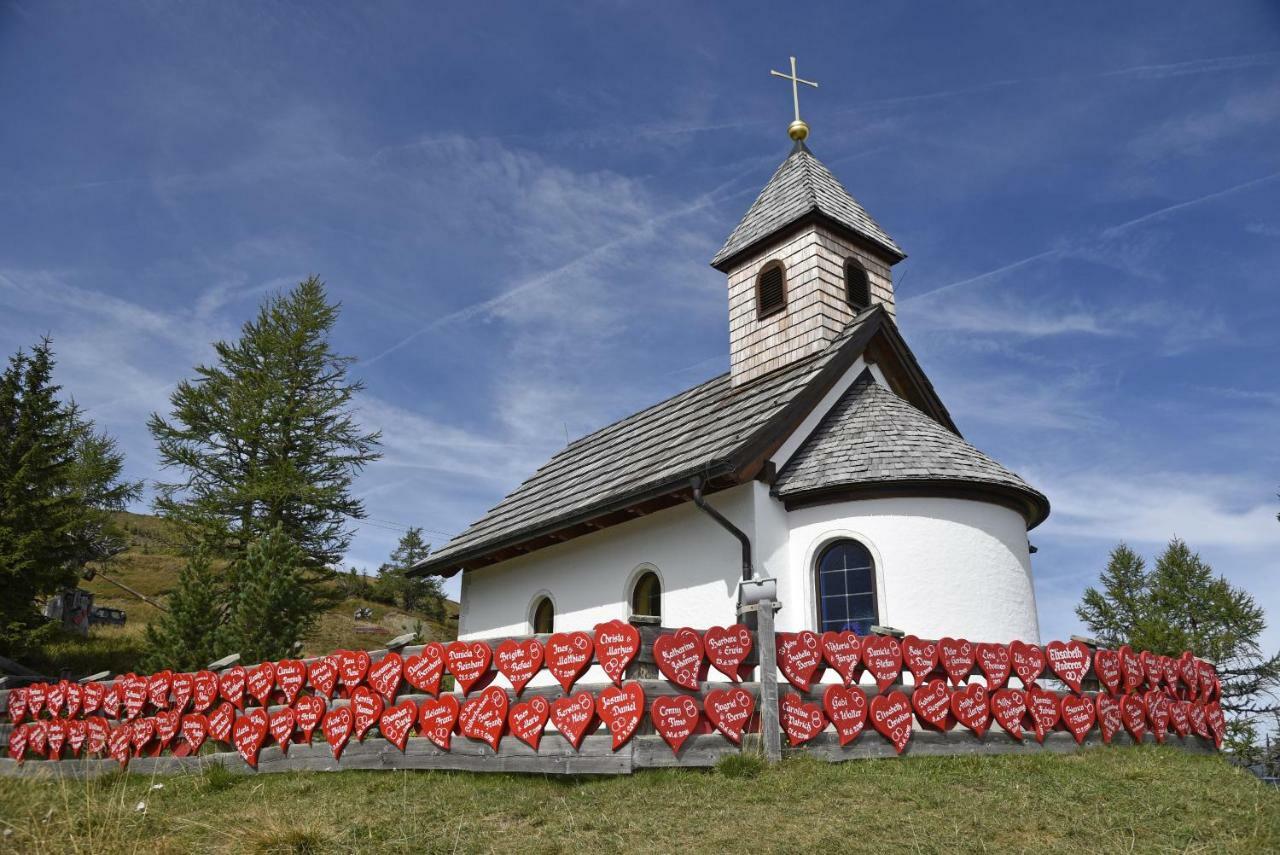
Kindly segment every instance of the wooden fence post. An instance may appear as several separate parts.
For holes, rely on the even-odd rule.
[[[757,616],[757,634],[759,653],[759,666],[761,731],[765,760],[772,765],[781,760],[781,732],[779,714],[776,659],[776,641],[774,629],[775,604],[772,600],[764,599],[755,604]]]

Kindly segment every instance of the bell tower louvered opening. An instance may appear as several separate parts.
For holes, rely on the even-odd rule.
[[[846,300],[855,311],[861,311],[871,304],[870,282],[866,269],[855,258],[848,258],[844,264]]]
[[[783,310],[786,304],[786,274],[784,266],[779,262],[773,262],[765,267],[758,276],[757,283],[757,317],[762,319]]]

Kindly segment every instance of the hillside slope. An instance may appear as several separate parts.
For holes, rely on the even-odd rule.
[[[154,516],[126,513],[118,515],[130,538],[130,547],[92,580],[80,584],[95,595],[95,605],[121,609],[128,615],[124,628],[94,626],[88,639],[70,638],[48,645],[23,663],[56,677],[63,668],[78,676],[105,670],[121,673],[136,669],[143,650],[142,642],[146,624],[159,617],[159,610],[108,581],[108,577],[159,603],[174,589],[183,561],[175,540],[165,521]],[[449,618],[441,625],[423,615],[358,598],[348,598],[321,617],[316,633],[305,641],[304,655],[317,655],[341,648],[354,649],[381,647],[388,638],[407,632],[419,632],[425,640],[453,639],[456,635],[457,603],[446,602]],[[353,615],[358,608],[370,608],[372,616],[358,621]]]

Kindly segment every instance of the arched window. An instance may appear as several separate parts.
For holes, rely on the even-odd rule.
[[[786,304],[786,271],[784,265],[779,261],[773,261],[766,264],[758,275],[756,282],[757,316],[761,319],[784,309]]]
[[[532,612],[532,625],[534,634],[548,634],[554,632],[554,606],[550,598],[542,595],[536,602]]]
[[[860,635],[867,634],[872,626],[879,623],[874,564],[870,551],[862,544],[852,539],[842,539],[829,544],[820,554],[816,567],[819,621],[819,631],[838,631],[851,630]]]
[[[657,618],[661,619],[661,583],[656,573],[647,570],[637,579],[632,591],[631,602],[631,611],[633,615]]]
[[[860,262],[853,258],[845,260],[844,270],[846,286],[846,300],[855,311],[860,311],[870,306],[870,286],[867,272]]]

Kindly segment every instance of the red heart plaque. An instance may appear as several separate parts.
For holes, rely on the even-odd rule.
[[[83,687],[77,682],[68,680],[64,690],[66,717],[70,718],[74,718],[80,711],[84,696]]]
[[[314,730],[322,721],[326,711],[326,703],[324,699],[315,695],[306,695],[294,702],[295,720],[297,727],[302,733],[306,742],[310,744]]]
[[[508,700],[505,690],[496,686],[490,686],[462,706],[458,718],[459,731],[463,736],[485,742],[495,751],[497,751],[505,724],[508,707]]]
[[[538,671],[543,667],[544,651],[542,644],[535,638],[523,640],[507,639],[499,644],[495,653],[495,662],[498,672],[510,681],[515,692],[519,694]]]
[[[878,732],[893,744],[897,753],[901,754],[909,742],[912,732],[912,715],[911,704],[904,692],[897,690],[884,695],[878,695],[871,699],[870,707],[872,724]]]
[[[418,710],[413,701],[406,699],[398,705],[387,710],[380,716],[378,725],[381,736],[404,752],[407,744],[408,734],[416,719]]]
[[[42,721],[33,721],[24,725],[28,735],[28,747],[32,752],[43,755],[47,746],[47,730],[46,723]],[[126,747],[132,739],[132,726],[125,725],[127,735]]]
[[[640,636],[637,628],[621,620],[613,620],[594,626],[595,658],[611,681],[620,686],[628,665],[634,660],[640,649]]]
[[[180,712],[184,711],[191,700],[194,691],[195,677],[193,673],[174,673],[171,679],[171,688],[173,696],[172,708]]]
[[[1100,684],[1106,692],[1114,695],[1120,693],[1122,681],[1120,654],[1115,651],[1099,648],[1094,653],[1094,672]]]
[[[1198,672],[1195,658],[1190,651],[1184,651],[1178,661],[1178,668],[1179,680],[1186,686],[1191,698],[1195,697],[1198,685]]]
[[[8,698],[8,706],[7,711],[10,722],[14,724],[20,723],[25,716],[26,710],[26,690],[22,688],[17,688],[10,691]]]
[[[936,643],[923,641],[914,635],[907,635],[901,641],[900,645],[905,665],[912,675],[915,683],[919,685],[925,682],[930,674],[938,667],[939,652]]]
[[[1185,738],[1191,731],[1189,715],[1189,702],[1174,699],[1169,702],[1169,712],[1170,724],[1177,735],[1181,738]]]
[[[187,754],[192,755],[197,753],[208,735],[208,719],[202,714],[194,713],[182,716],[181,729],[182,740],[187,744]]]
[[[139,717],[131,721],[130,741],[136,752],[140,752],[142,748],[150,742],[154,736],[155,730],[155,721],[149,717]]]
[[[46,723],[46,735],[50,760],[56,760],[61,759],[61,752],[67,737],[66,724],[67,720],[55,717]]]
[[[879,691],[883,692],[900,680],[902,665],[902,654],[898,641],[890,636],[870,636],[863,639],[862,646],[863,663],[875,680]]]
[[[444,751],[450,750],[450,738],[455,729],[460,710],[459,702],[455,696],[447,694],[440,697],[426,700],[420,705],[418,728],[419,733],[427,738]]]
[[[740,745],[743,732],[748,725],[755,710],[755,697],[745,689],[740,687],[708,691],[704,700],[704,712],[711,724],[733,743]]]
[[[148,682],[146,678],[131,674],[127,674],[122,681],[123,687],[123,708],[128,719],[134,719],[140,714],[147,701],[147,694]]]
[[[171,709],[166,711],[158,713],[154,716],[155,721],[157,742],[161,748],[168,746],[180,730],[182,712],[177,709]]]
[[[296,723],[296,714],[293,709],[286,707],[270,715],[269,724],[269,730],[273,739],[280,746],[282,753],[286,754],[292,738]]]
[[[371,664],[370,655],[365,651],[358,651],[340,650],[333,654],[338,668],[338,680],[349,692],[364,681]]]
[[[66,681],[62,681],[46,685],[45,692],[45,701],[46,707],[51,717],[55,717],[62,708],[65,697],[65,689]]]
[[[1035,730],[1037,741],[1043,743],[1045,737],[1057,724],[1061,716],[1059,699],[1056,693],[1033,686],[1027,690],[1027,704]]]
[[[276,681],[284,696],[285,703],[290,706],[295,702],[308,677],[306,667],[301,661],[286,659],[276,663]]]
[[[791,684],[802,691],[808,691],[812,682],[822,663],[822,651],[819,637],[813,632],[805,630],[797,633],[776,633],[778,668]]]
[[[938,641],[940,663],[953,685],[959,685],[965,681],[975,664],[976,660],[976,647],[966,639],[960,639],[945,637]]]
[[[1003,687],[1008,681],[1011,671],[1012,664],[1009,649],[1006,645],[991,643],[979,643],[976,647],[976,655],[977,661],[983,672],[989,693]]]
[[[590,691],[583,691],[571,697],[562,697],[555,700],[551,705],[550,719],[562,736],[577,750],[588,730],[595,721],[595,703]]]
[[[1078,695],[1069,695],[1062,697],[1060,704],[1061,719],[1064,725],[1076,740],[1078,744],[1082,742],[1095,722],[1095,712],[1094,703],[1090,698]],[[1106,697],[1101,694],[1097,697]]]
[[[219,693],[224,700],[230,703],[238,709],[242,709],[244,705],[244,696],[246,684],[246,669],[238,664],[222,672],[218,677],[219,685]],[[129,688],[126,683],[126,706],[128,701]]]
[[[258,753],[268,733],[269,719],[267,712],[261,708],[253,708],[237,719],[233,731],[233,742],[237,751],[249,766],[257,768]]]
[[[1196,660],[1197,667],[1198,691],[1201,696],[1207,699],[1212,699],[1220,695],[1220,685],[1215,668],[1212,664],[1204,660]]]
[[[332,698],[333,692],[337,682],[338,674],[338,668],[335,659],[331,656],[326,656],[312,661],[308,666],[308,681],[314,689],[327,699]]]
[[[335,760],[339,759],[351,735],[353,724],[353,713],[349,706],[331,709],[323,718],[322,730],[334,756]]]
[[[611,733],[612,739],[612,749],[616,751],[628,741],[637,729],[645,710],[645,699],[643,689],[638,682],[629,682],[620,687],[611,686],[604,689],[596,700],[596,711],[598,716]]]
[[[420,652],[407,658],[404,664],[404,679],[412,686],[422,692],[433,695],[438,695],[444,667],[445,646],[437,642],[431,642],[423,646]]]
[[[1157,688],[1164,679],[1163,667],[1159,656],[1149,651],[1142,651],[1139,656],[1147,684],[1151,688]]]
[[[1075,692],[1080,692],[1082,681],[1089,669],[1091,658],[1088,646],[1078,641],[1063,642],[1055,640],[1046,645],[1046,654],[1049,665],[1057,676]]]
[[[546,698],[541,696],[534,696],[530,700],[511,705],[508,717],[508,726],[511,734],[537,751],[540,744],[540,740],[550,713],[550,705]],[[448,737],[446,733],[444,747],[447,751]]]
[[[70,719],[67,723],[67,742],[68,746],[73,753],[79,753],[86,740],[88,733],[87,721],[83,719]]]
[[[10,757],[20,764],[22,763],[27,745],[28,733],[26,725],[16,727],[9,733],[8,752]]]
[[[216,700],[219,692],[219,682],[218,677],[213,671],[203,670],[194,674],[192,703],[194,712],[202,713],[209,709]]]
[[[911,696],[912,705],[919,720],[924,724],[938,730],[948,730],[951,724],[950,693],[945,679],[938,678],[916,686]]]
[[[727,627],[714,626],[709,628],[704,635],[703,640],[706,655],[712,667],[736,683],[741,680],[739,669],[752,650],[752,638],[749,630],[744,624],[734,624]]]
[[[477,641],[471,642],[455,641],[446,646],[445,658],[446,664],[465,696],[483,679],[487,679],[493,652],[487,643]]]
[[[1098,724],[1104,744],[1110,744],[1114,735],[1120,730],[1123,724],[1120,699],[1101,693],[1096,696],[1095,701]]]
[[[1133,738],[1136,743],[1142,743],[1146,729],[1146,710],[1142,697],[1138,695],[1126,695],[1121,700],[1121,715],[1125,728]]]
[[[109,756],[119,762],[122,768],[127,765],[130,754],[130,747],[132,732],[130,724],[122,724],[112,730],[108,738],[108,746]]]
[[[87,715],[95,712],[99,710],[106,693],[106,688],[102,683],[96,682],[84,684],[83,689],[82,712]]]
[[[820,636],[820,645],[823,657],[826,663],[839,674],[845,687],[850,685],[857,679],[862,653],[862,641],[854,632],[846,630],[841,632],[827,631]]]
[[[841,746],[847,745],[858,737],[864,728],[868,716],[869,706],[864,690],[857,686],[847,687],[840,685],[830,685],[823,694],[823,710],[835,729]]]
[[[110,734],[110,727],[106,719],[99,716],[91,716],[85,720],[87,729],[87,737],[86,744],[87,750],[91,753],[101,754],[105,750]]]
[[[800,696],[794,693],[786,693],[780,703],[780,715],[783,728],[788,737],[789,744],[794,747],[815,738],[827,726],[822,710],[817,704],[804,702]]]
[[[1119,649],[1123,689],[1126,693],[1135,691],[1145,682],[1145,675],[1140,656],[1126,644]]]
[[[258,702],[260,706],[268,706],[271,693],[274,689],[276,676],[275,667],[272,662],[263,662],[247,669],[245,685],[247,694]]]
[[[1211,731],[1208,725],[1206,706],[1199,702],[1191,702],[1188,706],[1188,716],[1192,731],[1201,738],[1208,739],[1211,735]]]
[[[399,686],[403,672],[403,660],[399,653],[389,652],[384,657],[371,667],[368,673],[368,682],[371,687],[380,694],[387,704],[392,704]]]
[[[991,715],[988,694],[983,685],[975,683],[953,693],[951,700],[952,712],[958,722],[973,731],[979,738],[983,737],[989,727]]]
[[[169,697],[171,688],[172,672],[165,669],[148,677],[147,688],[148,699],[155,710],[162,710],[167,709],[169,705]]]
[[[353,731],[356,738],[362,742],[371,727],[377,722],[384,709],[384,704],[382,700],[370,687],[361,685],[355,688],[352,693],[351,700],[351,706],[353,710]]]
[[[35,719],[45,704],[47,687],[42,683],[33,683],[26,687],[25,694],[27,710],[31,718]]]
[[[662,635],[655,639],[653,646],[653,655],[659,670],[666,679],[679,686],[693,690],[699,689],[699,677],[703,660],[704,648],[702,638],[695,630],[686,627],[678,630],[674,633]]]
[[[1045,668],[1046,663],[1044,651],[1040,647],[1028,644],[1018,639],[1009,644],[1010,655],[1014,671],[1025,688],[1033,686]]]
[[[124,690],[123,680],[118,679],[110,684],[105,688],[101,709],[106,716],[113,718],[119,718],[123,706]],[[30,702],[28,702],[28,711],[31,711]]]
[[[1168,732],[1170,712],[1170,699],[1158,689],[1153,689],[1144,694],[1144,701],[1151,730],[1157,743],[1163,744]]]
[[[1216,748],[1221,748],[1225,733],[1225,717],[1221,705],[1217,700],[1204,705],[1204,716],[1207,727],[1212,736]]]
[[[1027,711],[1027,697],[1024,691],[1013,689],[1005,688],[996,690],[991,696],[991,712],[993,717],[999,725],[1017,741],[1022,741],[1023,737],[1022,723]]]
[[[228,702],[224,701],[215,708],[207,717],[209,728],[209,735],[216,741],[226,743],[231,742],[232,730],[234,724],[235,714],[234,707]]]
[[[677,755],[689,736],[696,730],[702,717],[697,701],[688,695],[675,697],[660,697],[655,699],[650,709],[650,717],[655,729],[669,745],[673,753]]]
[[[1163,678],[1170,691],[1175,691],[1180,678],[1179,675],[1179,663],[1176,658],[1168,656],[1161,656],[1160,659],[1163,672]]]

